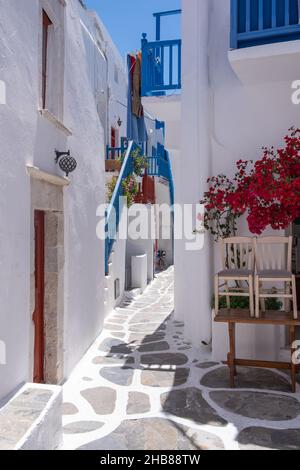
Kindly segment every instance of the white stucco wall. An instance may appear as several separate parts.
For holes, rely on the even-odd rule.
[[[210,1],[204,0],[200,2],[196,0],[183,1],[182,30],[183,37],[182,66],[182,80],[183,84],[181,110],[181,154],[175,174],[175,202],[182,204],[197,204],[205,188],[205,184],[211,168],[210,126],[210,97],[207,54],[209,45],[209,27],[208,22]],[[207,341],[210,337],[210,313],[207,307],[210,302],[212,273],[211,269],[210,244],[208,236],[205,242],[206,249],[199,251],[186,251],[185,240],[175,240],[175,314],[177,318],[185,321],[186,329],[186,335],[196,346],[203,340]]]
[[[6,343],[6,365],[0,365],[0,399],[24,382],[32,380],[32,312],[30,308],[30,253],[32,226],[30,207],[30,178],[26,173],[26,164],[34,165],[47,172],[62,175],[54,160],[54,150],[70,150],[78,163],[77,169],[70,177],[71,183],[64,191],[65,229],[64,357],[64,375],[67,377],[75,365],[100,331],[104,317],[104,243],[96,238],[96,207],[105,200],[104,163],[105,141],[97,110],[97,97],[91,74],[93,60],[101,65],[102,56],[96,48],[93,55],[87,53],[88,38],[83,23],[90,25],[89,13],[84,10],[78,0],[69,0],[63,11],[65,26],[64,34],[65,48],[60,77],[63,82],[63,124],[73,132],[71,137],[38,113],[40,98],[40,52],[41,4],[35,0],[27,0],[20,16],[20,0],[0,1],[0,35],[1,49],[0,78],[6,85],[6,104],[0,104],[1,149],[0,154],[0,339]],[[118,68],[121,62],[120,56],[115,56]],[[53,0],[49,8],[55,9]]]
[[[176,182],[176,199],[182,203],[196,203],[201,198],[206,187],[206,177],[220,173],[233,174],[235,161],[242,159],[260,159],[262,145],[280,146],[284,135],[292,125],[299,126],[299,108],[291,103],[291,83],[289,75],[264,74],[263,78],[256,82],[246,83],[236,75],[228,59],[230,24],[230,1],[208,0],[183,0],[183,22],[182,26],[183,42],[182,143],[182,153],[180,177]],[[175,310],[177,318],[185,319],[186,325],[186,334],[196,345],[209,334],[211,322],[211,302],[213,273],[219,265],[219,251],[217,246],[213,245],[213,256],[210,250],[211,238],[207,235],[204,251],[188,254],[180,242],[175,242]],[[257,351],[264,353],[266,344],[275,353],[278,348],[278,336],[270,330],[269,339],[265,334],[262,342],[258,333],[254,333]],[[259,64],[254,61],[252,65],[252,78]],[[240,234],[248,234],[244,224]],[[249,63],[245,64],[245,68],[249,67]]]

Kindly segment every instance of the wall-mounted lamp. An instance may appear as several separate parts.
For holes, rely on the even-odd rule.
[[[59,163],[59,166],[62,171],[66,173],[66,177],[68,177],[69,173],[73,172],[76,169],[77,165],[75,158],[70,155],[70,150],[67,152],[60,152],[56,150],[55,151],[56,156],[55,160],[56,164]]]
[[[117,123],[120,128],[122,125],[122,121],[120,117],[119,116]]]

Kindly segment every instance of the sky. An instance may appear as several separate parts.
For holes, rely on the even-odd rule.
[[[156,12],[175,10],[181,8],[181,0],[83,0],[87,7],[96,11],[102,20],[123,57],[125,57],[126,53],[135,51],[140,49],[142,33],[147,33],[149,40],[155,40],[155,20],[152,15]],[[162,19],[162,39],[174,39],[180,37],[180,16],[170,16]]]

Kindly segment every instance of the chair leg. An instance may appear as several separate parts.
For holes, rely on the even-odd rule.
[[[230,387],[233,388],[235,387],[235,377],[237,374],[235,363],[235,324],[233,323],[228,323],[229,337],[230,351],[228,355],[228,364],[230,372]]]
[[[260,288],[259,277],[257,276],[255,276],[255,314],[256,318],[259,318],[260,316],[260,308],[259,310],[260,304],[260,300],[259,296],[260,292]]]
[[[296,284],[296,279],[294,275],[292,277],[292,287],[293,305],[293,309],[294,319],[298,319],[298,312],[297,301]]]
[[[219,277],[217,274],[215,277],[215,315],[218,315],[219,309]]]
[[[253,280],[253,276],[250,276],[249,279],[249,298],[250,312],[251,318],[254,318],[255,314],[254,309],[254,297]]]

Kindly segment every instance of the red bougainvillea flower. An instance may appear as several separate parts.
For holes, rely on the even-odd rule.
[[[204,195],[202,202],[206,208],[205,219],[205,227],[217,238],[231,235],[235,233],[237,219],[246,212],[249,229],[253,234],[260,234],[269,226],[276,230],[286,229],[300,214],[300,129],[291,128],[288,135],[284,139],[284,147],[279,149],[269,148],[263,148],[262,158],[256,162],[239,160],[236,164],[237,170],[232,181],[224,175],[219,176],[208,179],[209,189]]]

